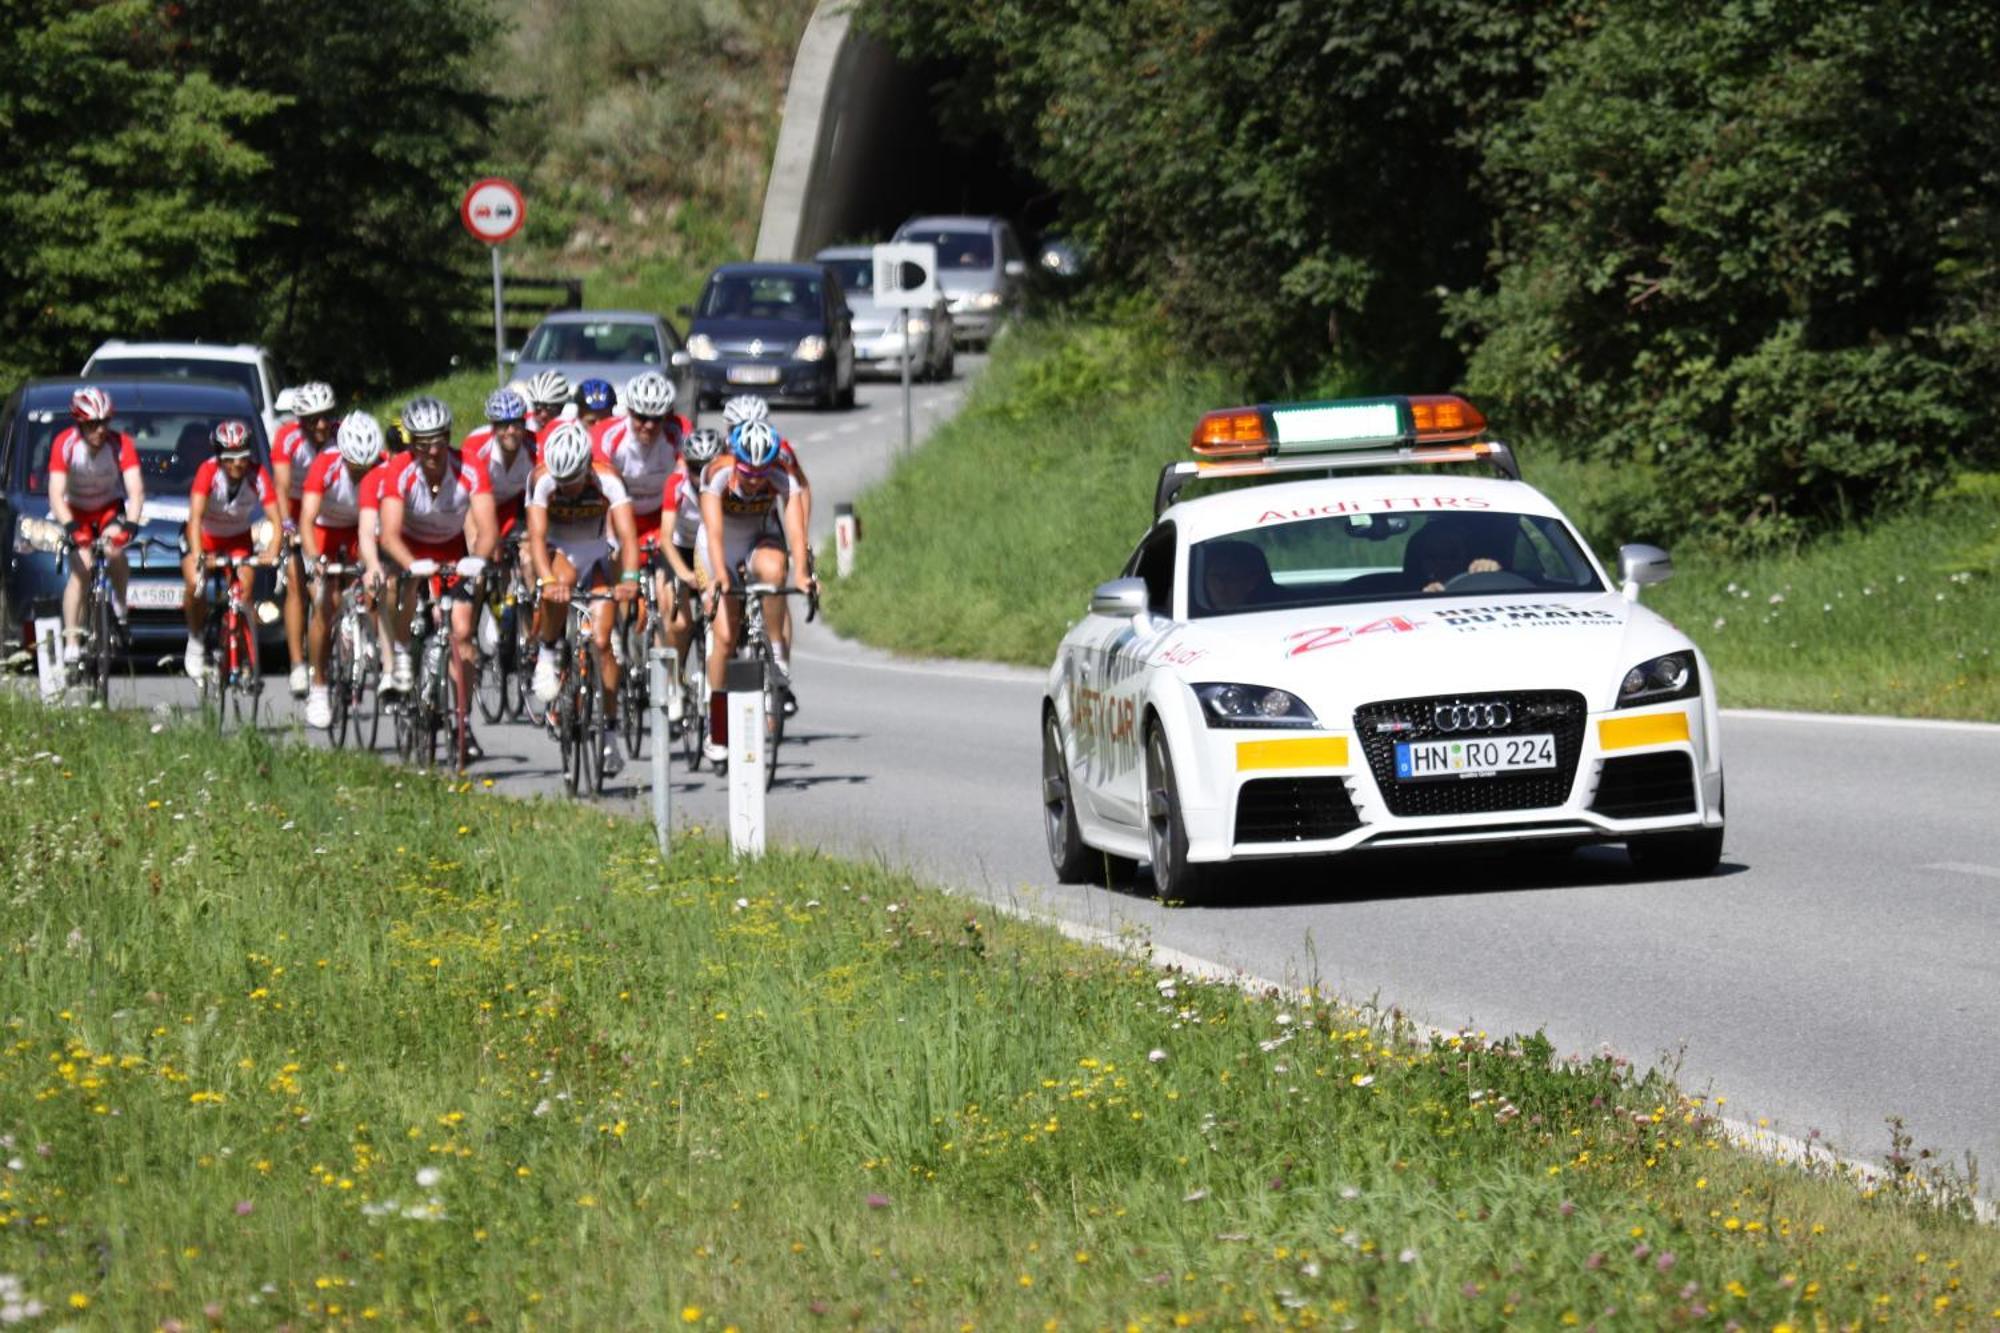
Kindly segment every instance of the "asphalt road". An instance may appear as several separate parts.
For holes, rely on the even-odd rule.
[[[2000,728],[1734,713],[1724,718],[1732,816],[1721,874],[1697,880],[1652,883],[1634,874],[1619,848],[1591,849],[1566,859],[1405,852],[1314,864],[1262,876],[1229,908],[1167,910],[1150,900],[1148,884],[1072,889],[1051,883],[1039,824],[1038,671],[900,660],[841,641],[816,624],[801,629],[794,657],[801,711],[789,727],[768,812],[771,839],[901,866],[949,888],[1113,931],[1129,928],[1156,943],[1272,980],[1323,985],[1441,1026],[1508,1032],[1544,1029],[1563,1053],[1611,1048],[1641,1063],[1672,1063],[1686,1088],[1727,1096],[1727,1112],[1800,1136],[1815,1128],[1844,1155],[1877,1160],[1890,1146],[1885,1116],[1902,1115],[1920,1147],[2000,1164],[2000,989],[1993,980],[2000,949],[2000,844],[1991,812],[2000,808]],[[866,385],[852,413],[778,415],[814,477],[817,530],[830,527],[833,507],[888,469],[902,445],[898,388]],[[558,789],[556,748],[542,731],[486,727],[484,772],[503,791],[532,795]],[[674,821],[724,827],[727,791],[709,773],[674,768]],[[962,399],[960,381],[916,389],[918,436]],[[607,803],[642,812],[649,766],[638,762],[613,782]],[[192,692],[184,679],[141,678],[136,702],[185,704]]]

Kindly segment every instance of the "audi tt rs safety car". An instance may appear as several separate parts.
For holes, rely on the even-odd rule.
[[[1247,407],[1207,413],[1193,433],[1193,459],[1163,469],[1152,524],[1118,577],[1095,588],[1087,615],[1065,635],[1048,678],[1042,712],[1044,829],[1057,878],[1081,883],[1118,862],[1150,861],[1160,897],[1191,902],[1217,897],[1230,866],[1363,849],[1467,844],[1624,842],[1638,867],[1665,875],[1707,874],[1720,861],[1725,786],[1713,680],[1699,647],[1637,598],[1673,571],[1666,551],[1626,545],[1615,584],[1555,504],[1522,479],[1513,454],[1469,401],[1440,395]],[[1188,483],[1219,481],[1231,488],[1181,501]]]

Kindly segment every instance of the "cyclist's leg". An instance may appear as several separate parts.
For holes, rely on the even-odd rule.
[[[197,555],[183,545],[181,567],[184,584],[183,606],[185,623],[188,631],[191,657],[199,650],[203,640],[208,611],[206,599],[202,595],[197,567]]]
[[[83,603],[92,567],[92,554],[87,546],[78,546],[69,553],[67,578],[62,599],[62,656],[65,661],[77,661],[84,631],[82,625]]]
[[[536,631],[540,646],[535,669],[535,692],[544,704],[555,699],[560,668],[561,644],[565,629],[568,610],[567,600],[558,601],[545,593],[537,601]],[[578,584],[577,572],[567,553],[558,547],[550,550],[551,576],[554,583],[574,592]]]
[[[253,680],[257,679],[260,673],[257,622],[253,612],[255,567],[250,565],[243,565],[234,570],[238,590],[244,609],[242,620],[246,642],[246,650]]]
[[[310,620],[307,632],[307,645],[314,687],[323,688],[328,684],[327,664],[333,626],[339,614],[340,590],[346,580],[340,576],[322,575],[314,580],[316,587],[313,593]]]
[[[112,612],[113,618],[122,624],[127,618],[128,611],[127,590],[130,572],[128,555],[125,546],[121,545],[114,548],[108,555],[109,565],[108,569],[113,595]]]
[[[283,614],[289,664],[294,669],[307,662],[304,646],[306,623],[306,591],[301,550],[293,537],[285,542],[280,558],[287,574]]]

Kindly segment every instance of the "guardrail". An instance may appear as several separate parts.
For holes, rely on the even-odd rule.
[[[505,326],[515,344],[547,314],[557,311],[581,309],[584,303],[584,279],[569,277],[539,277],[507,275],[503,277]],[[467,325],[491,330],[493,317],[490,295],[490,276],[482,273],[466,279],[469,288],[489,293],[485,302],[464,311],[462,318]]]

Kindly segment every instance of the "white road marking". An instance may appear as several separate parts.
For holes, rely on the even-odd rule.
[[[834,427],[832,433],[839,435],[850,434],[858,428],[857,423],[850,421]]]
[[[938,678],[1006,684],[1032,685],[1040,682],[1045,675],[1030,668],[1010,668],[1000,664],[970,664],[968,668],[915,662],[878,661],[820,654],[795,646],[791,656],[796,660],[822,663],[832,666]]]
[[[1941,871],[1986,878],[2000,879],[2000,868],[1973,863],[1946,862],[1923,865],[1923,869]]]
[[[1811,723],[1949,731],[2000,737],[2000,724],[1949,720],[1748,709],[1723,709],[1722,716],[1726,718],[1760,721]]]

